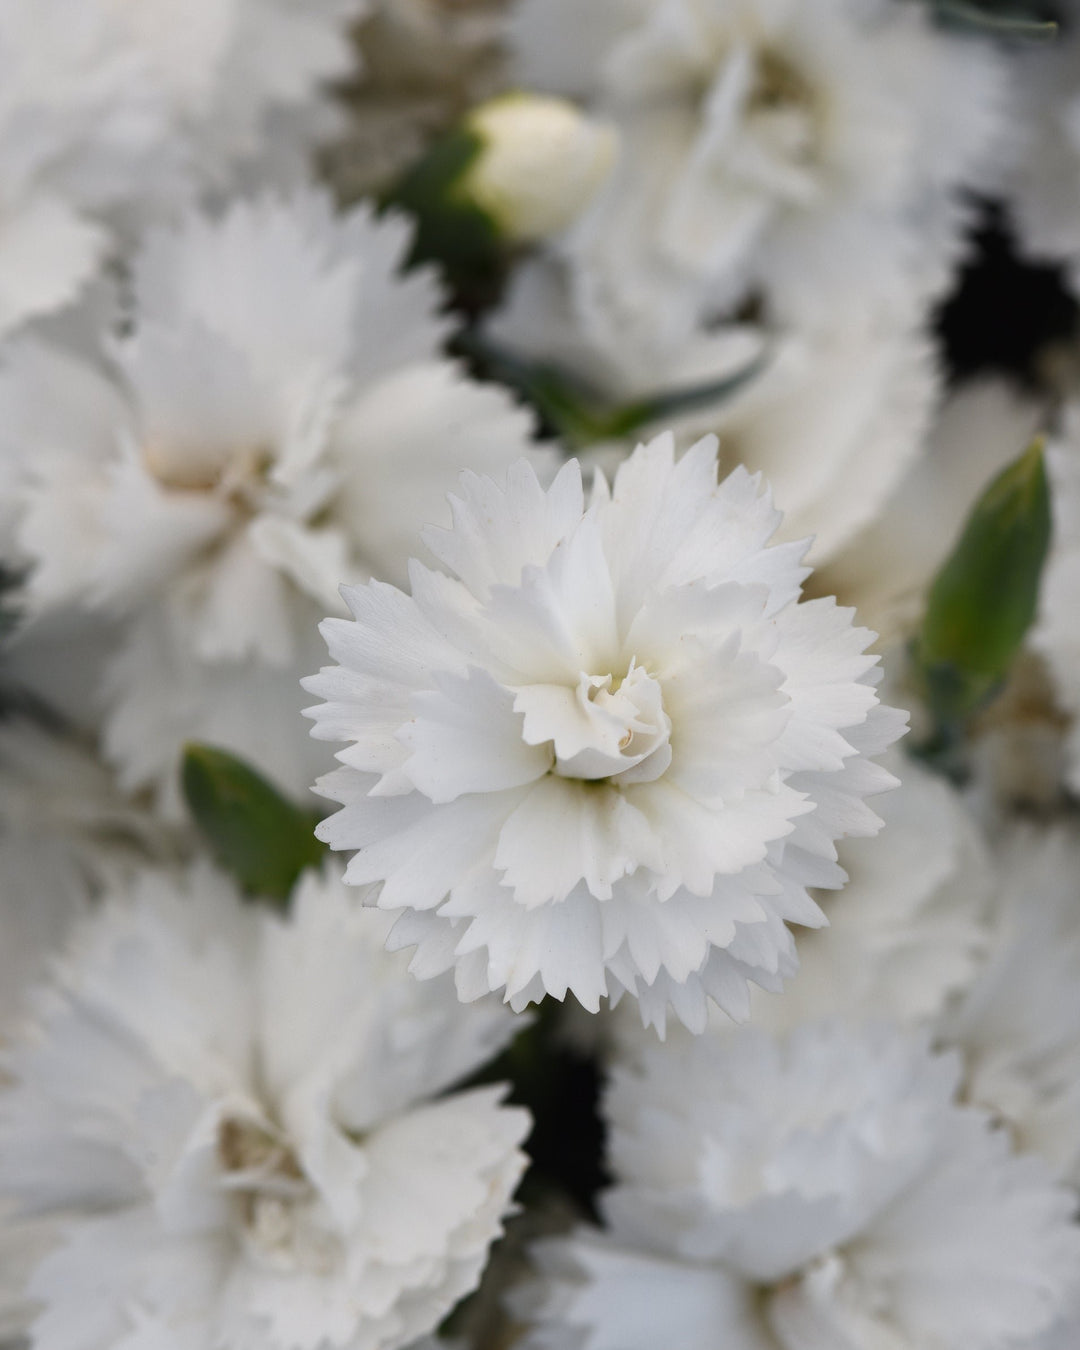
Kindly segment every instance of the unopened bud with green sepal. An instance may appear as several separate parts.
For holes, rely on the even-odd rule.
[[[480,149],[470,162],[456,190],[461,198],[474,204],[491,218],[502,238],[511,243],[534,243],[563,231],[581,215],[610,174],[617,155],[617,136],[612,126],[591,117],[570,102],[559,98],[512,92],[477,106],[465,119],[465,129],[479,140]]]
[[[611,126],[592,118],[565,99],[512,92],[478,105],[421,157],[387,193],[383,204],[406,209],[417,221],[411,262],[438,261],[453,280],[483,278],[496,273],[507,250],[535,242],[566,229],[585,209],[612,169],[616,155],[616,135]]]
[[[184,751],[181,774],[184,796],[192,816],[218,863],[233,875],[247,894],[282,903],[286,902],[300,873],[307,867],[319,867],[327,851],[312,833],[319,817],[288,800],[249,765],[225,751],[204,744],[190,744]]]
[[[957,544],[931,585],[922,627],[915,644],[915,656],[931,710],[940,728],[961,722],[989,700],[1004,681],[1036,614],[1040,581],[1051,537],[1050,494],[1041,437],[993,480],[976,503]]]

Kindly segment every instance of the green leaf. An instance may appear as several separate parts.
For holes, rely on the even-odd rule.
[[[234,875],[246,893],[285,903],[298,876],[305,868],[320,865],[326,849],[312,834],[319,817],[293,804],[245,762],[222,750],[204,744],[190,744],[185,748],[181,770],[183,793],[193,818],[220,864]]]
[[[630,404],[612,404],[575,375],[548,363],[529,363],[496,344],[479,332],[468,332],[459,336],[455,348],[471,360],[484,377],[498,380],[515,389],[537,410],[547,427],[571,450],[581,450],[602,441],[628,438],[641,429],[694,410],[727,402],[763,371],[770,356],[766,349],[739,369],[714,381],[667,390]]]
[[[460,191],[466,172],[484,146],[479,136],[463,124],[436,141],[383,195],[382,206],[403,209],[414,217],[416,230],[408,264],[439,262],[455,286],[492,282],[501,272],[506,255],[496,222]]]
[[[1005,678],[1036,613],[1040,579],[1049,546],[1051,530],[1050,496],[1041,437],[994,479],[977,502],[954,549],[932,584],[915,655],[939,729],[963,720],[991,698]]]
[[[1054,41],[1058,34],[1058,23],[1037,12],[1020,12],[1013,6],[1001,10],[991,5],[980,5],[967,0],[933,0],[933,7],[940,22],[945,26],[963,31],[981,32],[996,37],[1015,37],[1031,41]]]

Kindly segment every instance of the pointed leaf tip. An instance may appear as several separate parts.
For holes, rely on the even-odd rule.
[[[1040,581],[1049,546],[1051,531],[1050,489],[1045,466],[1043,437],[1037,437],[1017,459],[998,474],[977,501],[954,548],[932,584],[915,653],[938,721],[955,721],[972,713],[1004,680],[1036,613]]]

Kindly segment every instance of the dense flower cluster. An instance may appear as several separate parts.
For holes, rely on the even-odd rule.
[[[1077,1350],[1080,1325],[1080,0],[0,0],[0,1350]]]

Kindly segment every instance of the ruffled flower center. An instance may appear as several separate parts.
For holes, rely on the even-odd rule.
[[[817,102],[813,89],[795,66],[773,48],[762,48],[752,57],[752,69],[747,77],[742,106],[743,127],[762,157],[761,170],[768,163],[804,168],[815,160],[819,136]],[[736,155],[732,163],[754,177],[754,160]]]
[[[271,1127],[257,1120],[230,1118],[222,1122],[217,1139],[221,1187],[235,1197],[241,1237],[248,1254],[260,1265],[277,1270],[331,1271],[339,1257],[338,1239],[312,1221],[311,1209],[315,1194],[290,1145]]]
[[[783,1350],[816,1350],[823,1344],[839,1346],[873,1345],[885,1350],[902,1350],[910,1343],[895,1324],[893,1302],[885,1285],[864,1275],[859,1279],[843,1252],[831,1251],[825,1253],[762,1296],[768,1326]]]
[[[171,446],[165,442],[144,446],[143,459],[149,472],[165,487],[180,491],[213,493],[242,509],[256,510],[264,492],[272,455],[264,448],[253,446],[238,450],[209,447],[201,451],[189,445]]]
[[[517,706],[525,712],[524,739],[531,745],[552,744],[554,757],[552,771],[562,777],[586,781],[609,780],[619,784],[654,781],[671,765],[671,722],[663,707],[661,684],[643,668],[632,662],[625,676],[581,674],[576,687],[538,686],[519,695]]]

